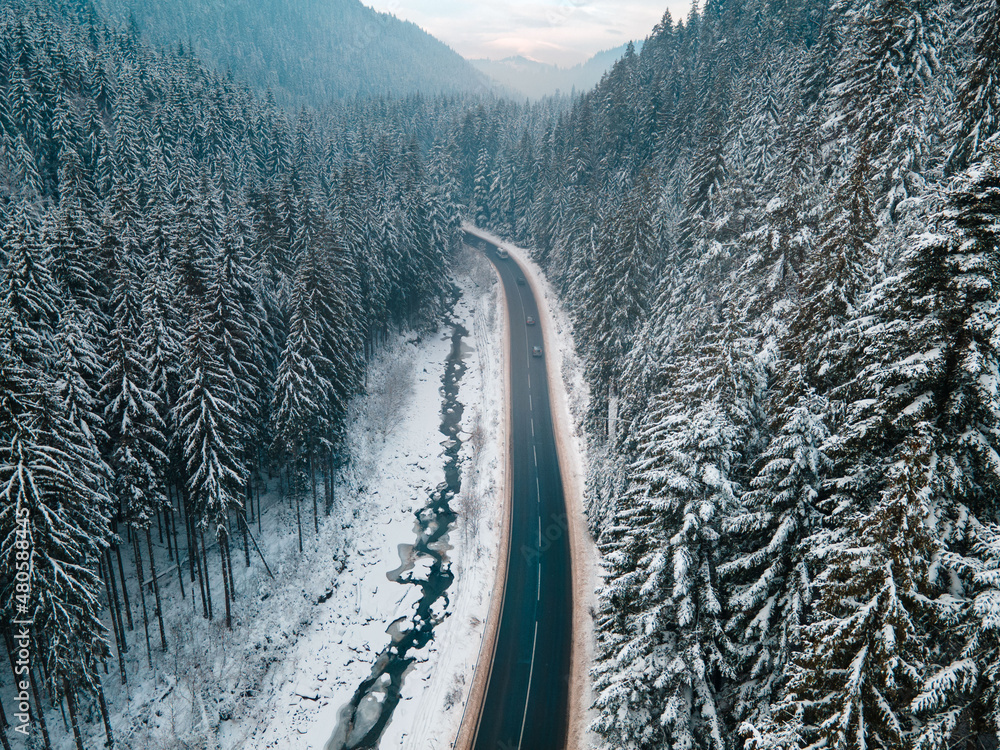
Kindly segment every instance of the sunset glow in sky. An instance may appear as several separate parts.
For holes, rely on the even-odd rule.
[[[537,0],[528,3],[523,0],[361,0],[375,9],[415,23],[468,58],[487,58],[498,59],[518,55],[562,66],[571,66],[584,61],[597,52],[619,46],[632,39],[644,39],[669,8],[675,21],[686,18],[691,7],[690,0]]]

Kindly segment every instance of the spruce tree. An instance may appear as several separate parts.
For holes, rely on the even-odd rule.
[[[865,374],[873,396],[853,424],[854,441],[870,440],[869,433],[880,434],[889,446],[926,433],[933,449],[934,464],[928,478],[931,507],[937,519],[937,539],[944,548],[945,575],[958,577],[951,587],[969,600],[958,628],[947,630],[951,638],[968,640],[969,646],[941,654],[938,675],[930,680],[918,707],[932,717],[937,737],[929,729],[923,742],[929,746],[947,741],[948,731],[956,731],[960,720],[980,731],[994,731],[998,716],[988,697],[993,689],[989,669],[993,657],[975,645],[983,634],[988,640],[990,627],[980,608],[991,602],[992,579],[987,573],[993,562],[994,499],[1000,491],[1000,464],[996,448],[1000,440],[1000,402],[997,397],[995,373],[1000,371],[1000,354],[997,349],[997,311],[1000,307],[1000,270],[996,261],[1000,240],[995,218],[1000,209],[1000,150],[992,146],[980,161],[961,174],[949,193],[947,206],[938,215],[935,230],[916,239],[904,254],[901,272],[884,283],[873,302],[872,325],[865,331],[872,364]],[[975,654],[975,676],[962,664]],[[967,700],[973,690],[982,692],[983,700]]]
[[[814,535],[823,530],[824,515],[818,506],[824,482],[832,463],[823,451],[830,434],[826,421],[831,410],[828,400],[811,392],[798,393],[776,419],[775,435],[759,460],[760,468],[740,500],[741,509],[727,520],[723,529],[739,553],[718,569],[729,593],[727,630],[734,642],[741,683],[737,690],[736,719],[754,719],[780,695],[791,660],[801,646],[801,631],[808,621],[812,602],[816,561],[809,554]]]
[[[920,726],[909,707],[928,672],[932,655],[929,647],[930,633],[948,622],[951,607],[935,601],[939,592],[930,567],[940,547],[931,527],[934,522],[928,503],[928,474],[932,472],[933,457],[928,440],[922,436],[907,442],[899,452],[884,493],[870,510],[853,513],[842,535],[818,539],[811,553],[825,565],[817,580],[816,618],[803,630],[803,650],[791,666],[788,693],[776,714],[785,721],[802,722],[801,733],[807,743],[823,742],[830,748],[912,748]]]
[[[971,63],[959,90],[954,140],[945,166],[946,172],[956,172],[965,168],[1000,129],[1000,4],[994,0],[977,0],[968,4],[970,34],[968,39],[974,40],[974,51]]]
[[[224,584],[227,627],[232,628],[230,580],[228,549],[228,523],[232,513],[242,510],[242,488],[245,482],[245,470],[240,458],[244,431],[239,421],[238,395],[233,387],[231,374],[218,354],[219,343],[214,339],[206,322],[197,318],[190,326],[185,345],[185,371],[187,375],[181,384],[174,417],[184,463],[186,486],[198,524],[216,536],[222,558],[222,573]]]

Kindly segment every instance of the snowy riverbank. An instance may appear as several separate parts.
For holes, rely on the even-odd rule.
[[[415,543],[415,514],[444,479],[440,390],[451,343],[450,327],[429,336],[402,335],[372,364],[367,395],[355,402],[349,430],[352,461],[338,485],[332,517],[320,518],[319,533],[314,535],[311,503],[304,504],[305,553],[298,552],[294,509],[277,495],[277,478],[263,499],[261,547],[276,578],[270,579],[255,553],[246,569],[239,543],[234,546],[236,593],[233,631],[226,631],[222,618],[205,621],[189,587],[182,602],[175,574],[161,576],[169,651],[158,653],[159,635],[151,622],[156,677],[148,667],[140,612],[133,601],[136,629],[129,633],[128,684],[122,686],[114,669],[104,680],[118,747],[148,750],[179,748],[322,750],[332,735],[340,711],[371,671],[373,660],[390,642],[389,625],[410,614],[421,588],[392,581],[386,575],[401,566],[401,546]],[[400,701],[379,747],[447,748],[457,731],[476,662],[495,568],[500,505],[496,494],[503,470],[499,463],[503,401],[502,318],[494,276],[483,258],[471,253],[459,262],[458,281],[462,294],[452,317],[469,332],[463,346],[465,368],[457,396],[464,406],[461,439],[462,493],[451,502],[459,517],[446,540],[454,581],[435,614],[444,618],[404,679]],[[57,710],[46,713],[55,748],[72,746]],[[85,726],[88,748],[104,744],[97,712]],[[216,552],[209,551],[213,592],[223,590]],[[170,568],[164,549],[156,551],[161,570]],[[425,560],[417,559],[409,575],[418,577]]]
[[[243,722],[245,748],[324,748],[338,722],[338,714],[370,672],[374,658],[388,644],[387,625],[410,614],[421,590],[389,581],[386,574],[400,565],[400,546],[414,543],[414,513],[424,506],[432,490],[444,481],[440,423],[442,377],[451,337],[443,331],[418,346],[408,343],[384,356],[379,369],[388,373],[409,358],[413,389],[387,437],[371,429],[383,407],[374,399],[362,404],[352,427],[352,442],[360,447],[353,480],[355,486],[367,485],[366,492],[357,493],[351,513],[356,518],[347,565],[328,604],[316,610],[314,620],[289,651],[287,662],[273,670],[256,712]],[[499,481],[498,442],[502,397],[499,316],[492,275],[479,258],[467,258],[474,272],[458,278],[463,294],[454,313],[455,321],[467,329],[466,369],[458,395],[465,407],[462,429],[463,492],[451,504],[460,517],[448,539],[454,579],[433,640],[421,653],[405,678],[400,701],[379,745],[382,749],[446,747],[457,730],[466,693],[475,665],[488,599],[499,526],[495,489]]]

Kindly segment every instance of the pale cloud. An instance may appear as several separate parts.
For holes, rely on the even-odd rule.
[[[362,0],[367,5],[417,24],[468,58],[488,57],[498,59],[514,55],[522,55],[536,60],[568,66],[584,61],[597,52],[618,46],[632,39],[644,39],[669,8],[675,20],[686,18],[691,6],[690,0],[645,1],[579,0],[461,0]]]

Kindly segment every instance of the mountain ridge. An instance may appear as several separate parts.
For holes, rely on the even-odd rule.
[[[600,51],[587,60],[574,66],[564,67],[531,59],[522,55],[516,55],[496,60],[484,58],[468,60],[477,70],[488,76],[506,89],[532,99],[538,99],[561,92],[587,91],[596,86],[613,65],[627,53],[628,43],[617,47]],[[642,50],[643,41],[629,42],[634,45],[637,53]]]
[[[167,5],[147,0],[91,0],[97,15],[118,25],[133,27],[159,44],[186,44],[205,62],[223,71],[227,70],[250,85],[271,90],[279,103],[323,105],[333,100],[364,96],[375,97],[490,92],[492,83],[450,47],[415,24],[365,6],[358,0],[258,0],[235,0],[225,5],[182,0]]]

